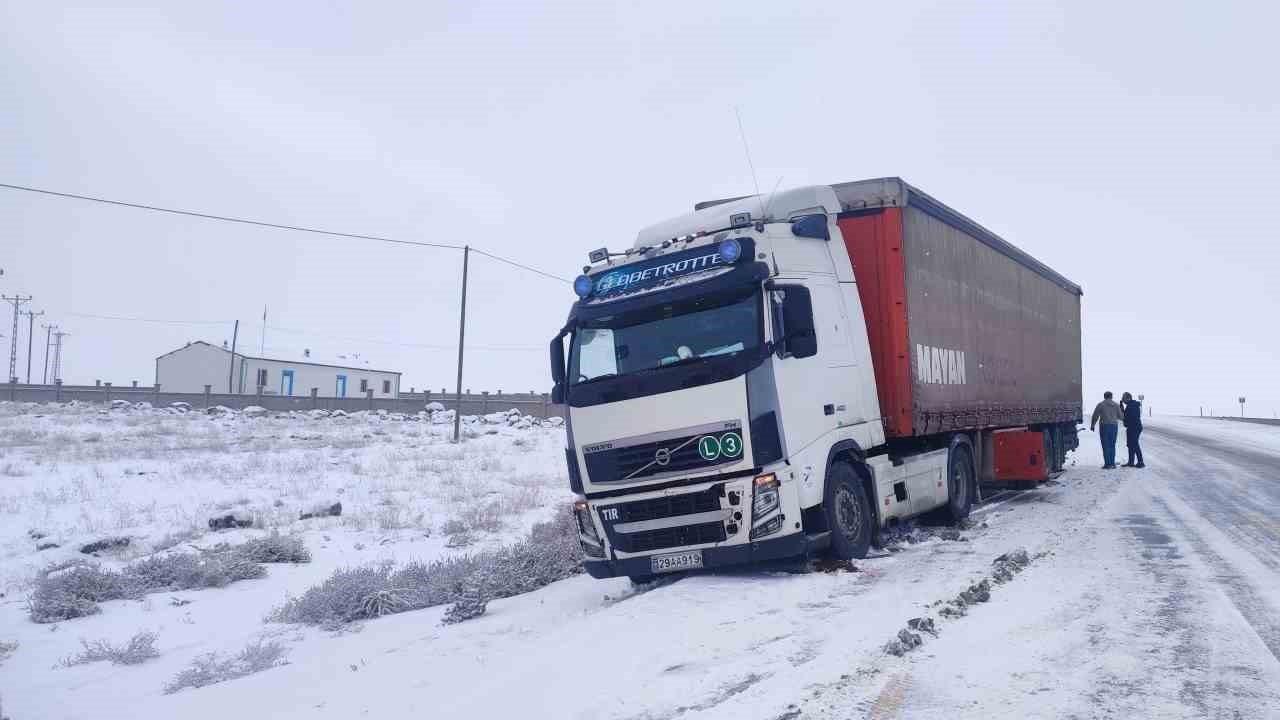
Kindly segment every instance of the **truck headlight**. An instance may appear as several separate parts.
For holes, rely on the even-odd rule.
[[[780,483],[774,472],[755,477],[753,485],[752,516],[753,526],[750,533],[751,540],[777,533],[782,527],[784,519],[782,513],[775,514],[780,506]]]
[[[775,474],[770,473],[755,477],[752,507],[752,519],[755,523],[780,506],[780,484]]]
[[[753,528],[750,534],[751,541],[778,532],[782,527],[784,520],[783,516],[780,514],[773,517],[767,521]]]
[[[592,520],[588,503],[584,500],[577,500],[574,504],[574,512],[578,527],[579,538],[584,554],[590,557],[605,557],[603,544]]]

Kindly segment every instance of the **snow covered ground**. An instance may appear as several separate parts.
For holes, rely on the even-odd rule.
[[[571,501],[563,469],[564,430],[498,414],[464,425],[465,444],[453,445],[451,413],[437,413],[436,418],[390,414],[269,414],[178,412],[167,409],[0,404],[0,708],[11,718],[123,717],[198,656],[208,652],[233,653],[259,637],[296,637],[296,628],[262,622],[268,611],[328,577],[336,568],[388,561],[400,564],[497,547],[519,537]],[[104,602],[102,614],[51,625],[37,625],[27,618],[26,599],[36,572],[51,563],[79,557],[82,545],[105,538],[128,537],[130,545],[103,553],[100,562],[112,568],[166,547],[177,553],[273,533],[300,536],[314,558],[306,565],[269,564],[266,577],[218,589],[149,595],[145,600]],[[56,666],[81,649],[81,639],[123,642],[142,629],[158,632],[159,659],[126,668],[103,663],[66,668]],[[211,532],[208,519],[230,515],[253,524],[249,528]],[[301,513],[342,503],[342,515],[300,520]]]
[[[1085,433],[1071,468],[1052,484],[1024,493],[991,494],[959,535],[934,529],[900,538],[885,551],[848,569],[777,566],[679,578],[637,591],[625,580],[597,581],[581,575],[525,595],[492,602],[484,617],[442,626],[443,607],[392,615],[340,631],[262,622],[269,609],[323,579],[337,565],[448,554],[441,527],[464,508],[497,502],[503,531],[476,534],[489,547],[549,514],[566,499],[559,429],[474,425],[482,434],[459,447],[444,442],[442,425],[367,416],[340,419],[173,416],[171,431],[151,432],[148,413],[78,409],[62,414],[0,409],[0,543],[8,592],[0,609],[0,643],[18,643],[0,662],[0,695],[12,720],[35,718],[416,717],[447,718],[1098,718],[1280,718],[1280,429],[1189,419],[1151,421],[1144,440],[1148,469],[1103,471],[1095,435]],[[174,607],[167,596],[105,603],[103,614],[48,626],[27,621],[21,598],[23,578],[70,546],[105,531],[139,537],[137,553],[168,532],[199,529],[201,518],[227,506],[257,514],[263,527],[216,534],[300,533],[316,557],[310,565],[269,565],[268,576],[215,590],[175,593],[191,603]],[[201,652],[234,651],[262,636],[288,645],[290,664],[228,682],[165,696],[162,685]],[[86,639],[124,640],[141,628],[156,631],[160,657],[136,666],[56,666]],[[924,644],[895,657],[884,649],[914,617],[932,620],[936,633],[917,631]],[[297,510],[337,498],[345,505],[343,517],[297,521]],[[1023,548],[1031,562],[1015,576],[997,572],[992,560]],[[36,553],[26,530],[39,526],[65,546]],[[378,522],[387,496],[401,509],[398,522]]]

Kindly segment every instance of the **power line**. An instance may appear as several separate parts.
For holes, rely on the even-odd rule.
[[[230,324],[235,321],[229,320],[178,320],[158,319],[131,317],[93,314],[72,312],[68,312],[67,315],[85,318],[125,321],[141,322],[163,324],[196,325],[211,325]]]
[[[0,188],[34,193],[57,197],[170,214],[284,230],[296,231],[329,236],[414,246],[444,249],[463,250],[462,245],[405,240],[367,234],[342,232],[249,219],[230,216],[137,203],[7,183],[0,183]],[[497,261],[561,282],[570,283],[569,279],[472,247],[474,251]]]
[[[472,247],[472,251],[503,263],[532,272],[545,277],[567,283],[572,283],[566,278],[549,273],[517,262],[509,259],[492,254],[478,248]]]
[[[437,344],[404,342],[351,336],[331,335],[298,328],[266,325],[266,329],[314,338],[344,342],[366,343],[419,349],[440,350],[455,350],[457,346]],[[189,320],[161,319],[73,312],[67,312],[66,315],[83,318],[161,324],[186,325],[223,325],[235,323],[231,320]],[[468,346],[476,349],[490,351],[541,351],[546,348],[539,346],[515,345],[487,345],[482,344]]]
[[[398,244],[460,250],[463,246],[456,245],[404,240],[354,233],[349,233],[275,223],[193,211],[169,208],[145,204],[129,202],[5,183],[0,183],[0,187],[65,198],[171,214],[278,229],[312,233],[317,234]]]
[[[326,335],[305,330],[268,325],[267,328],[276,331],[304,335],[308,337],[347,342],[352,342],[376,344],[413,348],[439,350],[455,350],[457,346],[451,345],[428,344],[422,343],[410,343],[364,338]],[[467,347],[475,349],[494,351],[543,351],[546,347],[534,346],[473,345]]]

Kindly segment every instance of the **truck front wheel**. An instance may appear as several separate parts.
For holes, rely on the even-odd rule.
[[[860,480],[851,466],[843,462],[833,463],[828,473],[824,501],[824,510],[831,535],[831,549],[839,559],[861,559],[866,557],[871,543],[874,517]]]

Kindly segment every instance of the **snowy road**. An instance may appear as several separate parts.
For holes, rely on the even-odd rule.
[[[1217,427],[1199,419],[1155,421],[1144,436],[1147,470],[1087,471],[1091,482],[1121,482],[1046,563],[1032,569],[991,603],[1002,610],[989,624],[957,625],[927,651],[932,655],[913,662],[894,678],[902,698],[893,709],[873,717],[937,717],[935,710],[959,708],[958,717],[1280,718],[1280,427],[1261,431]],[[1101,454],[1090,445],[1083,455]]]

